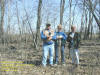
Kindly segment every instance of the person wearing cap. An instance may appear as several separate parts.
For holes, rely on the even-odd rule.
[[[79,51],[78,47],[79,49],[80,40],[80,36],[78,32],[76,32],[76,27],[75,26],[71,26],[71,31],[68,35],[68,39],[67,40],[69,43],[68,47],[70,51],[69,50],[70,54],[70,55],[72,59],[72,64],[75,64],[77,67],[79,63]]]
[[[43,54],[42,65],[45,67],[47,63],[47,57],[49,52],[49,62],[51,66],[53,66],[53,62],[54,48],[54,41],[56,38],[56,36],[54,32],[51,28],[51,25],[50,24],[46,24],[46,28],[41,32],[41,38],[43,41]]]
[[[67,35],[62,31],[62,25],[58,25],[58,28],[57,26],[58,31],[56,33],[57,38],[55,42],[55,65],[58,65],[59,61],[59,56],[60,58],[59,53],[60,51],[61,53],[61,61],[64,66],[65,64],[65,57],[64,53],[66,40],[67,39]],[[59,39],[61,42],[61,47],[59,52],[58,46],[59,48]]]

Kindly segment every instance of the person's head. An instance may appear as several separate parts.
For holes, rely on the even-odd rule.
[[[59,32],[60,31],[62,30],[62,25],[60,23],[57,27]]]
[[[71,31],[74,32],[75,32],[76,28],[75,26],[71,26]]]
[[[47,30],[51,29],[51,24],[47,23],[46,25],[46,29],[49,29]]]

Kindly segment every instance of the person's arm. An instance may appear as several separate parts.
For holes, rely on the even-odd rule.
[[[78,42],[80,43],[81,42],[81,38],[79,32],[78,34]]]
[[[47,38],[44,34],[42,30],[41,35],[41,39],[46,40]]]
[[[57,38],[56,33],[55,31],[54,36],[52,36],[52,40],[56,40]]]
[[[67,36],[64,32],[63,35],[62,39],[65,40],[67,39]]]

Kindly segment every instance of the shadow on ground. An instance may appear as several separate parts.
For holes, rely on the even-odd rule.
[[[35,60],[33,61],[24,61],[23,64],[32,64],[36,66],[40,66],[41,65],[41,61],[39,60]]]

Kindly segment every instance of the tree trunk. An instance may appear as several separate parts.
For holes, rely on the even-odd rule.
[[[91,20],[91,13],[89,11],[89,20],[88,24],[87,35],[86,34],[87,38],[85,39],[89,39],[90,30]]]
[[[99,28],[100,31],[100,21],[96,16],[93,11],[92,14]]]
[[[80,34],[81,39],[84,31],[84,23],[85,11],[86,11],[85,8],[85,0],[84,0],[82,9],[83,9],[81,20],[81,23]]]
[[[93,25],[91,25],[91,33],[90,40],[92,40],[93,30]]]
[[[72,25],[71,19],[71,15],[72,11],[71,13],[72,4],[72,0],[69,0],[69,5],[70,3],[69,10],[69,33],[71,30],[71,23]]]
[[[91,24],[90,28],[91,32],[90,33],[90,39],[89,37],[90,41],[92,39],[93,29],[93,15],[91,15],[91,19],[90,26]]]
[[[58,60],[61,60],[61,39],[58,39],[58,51],[59,57],[58,55]]]
[[[80,34],[81,39],[82,38],[83,26],[83,13],[81,19],[81,23]]]
[[[96,3],[93,9],[93,5],[91,1],[92,0],[89,0],[89,10],[92,14],[99,28],[100,31],[100,21],[96,16],[94,12],[94,10],[96,6]]]
[[[19,15],[18,4],[16,0],[16,12],[17,20],[19,28],[20,38],[21,36],[21,28],[20,24]]]
[[[2,40],[0,41],[3,41],[3,37],[2,39],[4,32],[4,27],[3,29],[4,21],[4,17],[5,5],[5,1],[3,0],[1,0],[0,5],[0,37]]]
[[[85,29],[84,36],[84,40],[88,39],[87,38],[86,34],[87,36],[87,20],[88,22],[87,14],[88,14],[86,10],[85,11]]]
[[[42,0],[39,0],[38,8],[37,17],[37,26],[36,30],[37,28],[36,35],[36,43],[38,46],[39,48],[40,46],[40,31],[41,19],[41,12],[42,4]]]
[[[11,28],[10,25],[11,18],[10,13],[11,13],[10,10],[10,0],[8,2],[8,18],[7,31],[7,35],[8,39],[7,37],[7,43],[11,42],[10,29]]]
[[[65,0],[61,0],[60,7],[60,22],[61,26],[63,22],[63,16],[64,10]]]

